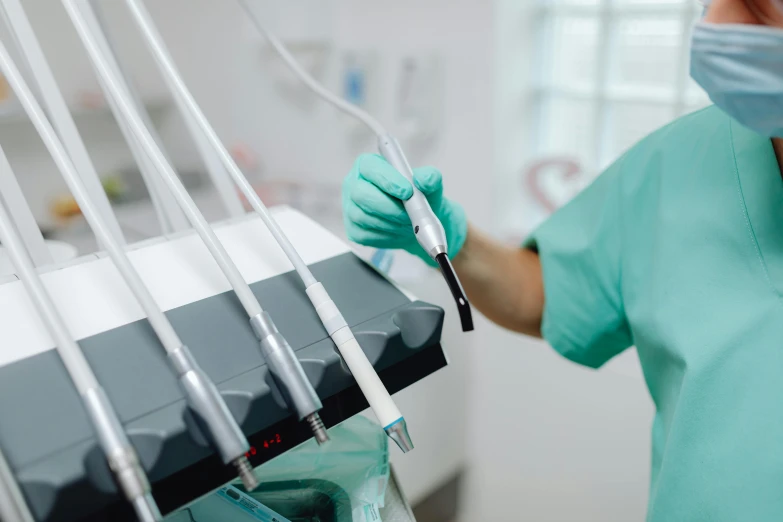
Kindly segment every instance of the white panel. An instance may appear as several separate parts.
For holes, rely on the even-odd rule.
[[[105,257],[93,260],[86,258],[85,262],[43,274],[42,278],[72,333],[78,340],[144,318],[143,312],[111,261]],[[198,236],[189,233],[177,238],[160,242],[131,251],[128,255],[163,310],[170,310],[230,290],[230,286]],[[252,283],[290,271],[292,267],[259,218],[253,217],[215,226],[216,232],[246,280]],[[53,343],[39,319],[20,282],[12,281],[0,286],[0,366],[53,348]],[[350,251],[348,246],[315,222],[289,208],[274,208],[273,213],[307,264],[312,264]]]

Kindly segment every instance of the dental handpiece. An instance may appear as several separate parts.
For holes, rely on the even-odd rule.
[[[0,449],[0,521],[5,522],[35,522],[19,486],[9,465],[2,451]]]
[[[218,154],[225,168],[267,227],[296,270],[304,285],[307,294],[328,334],[332,339],[371,407],[387,433],[405,453],[413,448],[405,420],[357,341],[351,329],[323,285],[314,276],[286,235],[281,229],[237,165],[201,110],[179,74],[143,3],[138,0],[125,0],[140,29],[181,111],[191,114]]]
[[[473,323],[470,305],[457,275],[448,256],[446,235],[442,224],[433,211],[426,197],[415,185],[412,170],[399,144],[376,119],[358,107],[336,96],[319,83],[301,66],[277,37],[268,31],[255,15],[246,0],[238,1],[258,30],[265,36],[276,52],[303,83],[318,96],[342,111],[361,121],[377,136],[379,153],[411,183],[413,190],[413,196],[402,203],[411,221],[413,232],[419,244],[438,265],[448,285],[457,306],[463,331],[473,331]]]
[[[378,144],[380,152],[388,162],[410,182],[413,189],[413,195],[407,200],[403,201],[404,208],[411,220],[414,234],[419,244],[433,260],[437,262],[453,296],[457,306],[463,331],[473,331],[473,323],[471,309],[460,282],[448,256],[448,247],[444,227],[433,211],[426,197],[415,185],[412,170],[397,140],[386,133],[378,136]]]
[[[91,421],[107,463],[123,496],[133,506],[137,519],[142,522],[153,522],[163,520],[158,508],[152,497],[149,481],[112,405],[89,365],[80,347],[73,338],[40,279],[31,259],[2,201],[0,201],[0,240],[8,253],[19,277],[53,340],[66,369],[80,396]]]
[[[139,144],[153,164],[157,173],[163,180],[228,280],[250,319],[250,325],[259,342],[261,352],[286,401],[294,410],[300,421],[306,421],[320,445],[330,439],[319,414],[322,404],[293,349],[276,327],[270,315],[264,310],[213,230],[197,207],[140,117],[132,102],[130,94],[116,68],[116,63],[103,43],[105,39],[89,2],[65,0],[66,8],[86,48],[104,89],[111,98]]]
[[[250,490],[255,489],[258,484],[246,455],[250,447],[248,442],[215,385],[197,363],[176,332],[107,225],[102,215],[89,196],[78,172],[66,150],[5,47],[0,42],[0,68],[57,165],[88,223],[98,239],[105,247],[111,259],[146,314],[149,322],[167,353],[169,362],[177,377],[191,411],[202,420],[209,438],[226,464],[230,463],[235,466],[246,488]]]

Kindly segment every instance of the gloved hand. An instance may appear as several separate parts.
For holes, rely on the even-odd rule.
[[[400,200],[408,200],[414,192],[408,180],[380,156],[367,154],[359,157],[343,183],[342,200],[345,229],[350,240],[366,246],[389,249],[403,249],[419,257],[432,266],[437,265],[421,247],[415,237],[410,220]],[[463,246],[467,233],[467,221],[463,208],[458,204],[443,197],[442,175],[434,167],[414,168],[414,182],[419,190],[426,196],[434,212],[443,225],[446,233],[449,257],[453,258]]]

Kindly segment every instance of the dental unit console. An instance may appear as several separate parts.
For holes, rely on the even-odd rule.
[[[120,74],[106,43],[99,23],[89,2],[76,0],[64,0],[64,4],[91,59],[105,91],[118,109],[118,117],[126,122],[136,142],[154,165],[155,169],[205,244],[232,287],[249,318],[260,345],[260,349],[285,395],[288,403],[296,412],[301,420],[306,420],[319,444],[328,441],[328,436],[318,413],[322,406],[320,399],[308,380],[302,367],[284,336],[279,332],[270,316],[261,306],[223,246],[187,191],[134,106],[131,95]]]
[[[129,261],[120,238],[113,233],[105,214],[94,201],[84,180],[87,173],[78,171],[69,152],[4,45],[0,44],[0,68],[43,142],[97,239],[103,246],[145,315],[161,347],[165,350],[169,364],[187,398],[190,410],[197,417],[204,428],[210,441],[221,455],[225,464],[233,464],[248,491],[257,485],[246,455],[249,444],[216,387],[199,365],[170,322],[141,278],[139,272]],[[20,45],[37,46],[34,34],[18,30],[26,16],[18,0],[3,0],[2,4],[4,16],[12,21],[11,26]],[[43,97],[50,101],[54,98],[62,99],[56,84],[39,83]],[[48,67],[44,59],[27,61],[29,66],[38,79]],[[67,112],[50,116],[54,119],[71,118]],[[71,136],[76,141],[80,141],[78,134]]]
[[[387,434],[404,453],[414,449],[405,419],[374,369],[340,309],[331,297],[325,285],[317,279],[285,233],[279,226],[235,162],[226,147],[219,138],[185,84],[141,0],[125,0],[180,110],[185,117],[194,121],[204,135],[233,181],[271,232],[278,246],[285,254],[303,283],[305,292],[323,324]],[[74,5],[86,6],[86,0],[64,0],[84,41],[88,41],[84,31],[79,29],[79,22],[73,14],[78,12]],[[258,332],[263,323],[256,321],[253,328]],[[462,303],[467,304],[463,297]]]
[[[235,478],[209,440],[209,434],[191,409],[145,316],[110,259],[101,252],[46,271],[41,278],[111,401],[147,475],[158,507],[164,515]],[[129,505],[118,492],[81,401],[20,281],[10,276],[0,287],[0,444],[37,522],[114,521],[136,520]],[[253,468],[312,437],[309,427],[290,412],[284,395],[258,348],[258,340],[237,299],[200,238],[193,230],[127,247],[130,260],[203,371],[210,378],[251,445],[246,454]],[[316,276],[331,288],[331,295],[387,390],[395,393],[447,365],[440,343],[444,315],[442,308],[415,300],[353,254],[346,244],[301,213],[285,207],[269,209]],[[269,304],[267,311],[291,346],[322,401],[321,419],[328,428],[365,409],[369,404],[303,291],[291,266],[260,219],[253,215],[212,225],[258,300]]]
[[[0,202],[0,240],[12,260],[17,276],[22,282],[39,315],[57,346],[58,353],[87,412],[109,468],[113,471],[115,482],[128,502],[132,505],[139,522],[157,522],[163,520],[151,493],[149,481],[112,405],[79,346],[71,335],[63,319],[45,288],[26,248],[24,242],[3,202]],[[14,177],[13,173],[1,149],[3,171],[0,175]]]
[[[219,162],[256,212],[209,224],[187,192],[139,110],[89,0],[61,0],[90,59],[116,120],[145,173],[147,186],[194,227],[135,244],[128,244],[106,199],[90,159],[19,0],[0,0],[0,12],[10,29],[11,42],[27,64],[25,77],[1,41],[0,68],[79,206],[102,251],[57,266],[34,255],[36,241],[44,242],[32,216],[22,220],[8,198],[24,201],[0,147],[0,239],[14,264],[16,275],[0,276],[0,479],[1,522],[153,522],[238,477],[248,491],[259,485],[253,468],[313,437],[318,444],[328,444],[328,428],[371,406],[387,435],[405,452],[413,449],[406,422],[391,395],[448,364],[440,345],[443,309],[417,300],[354,255],[346,244],[309,218],[287,207],[267,208],[245,178],[186,88],[140,0],[125,0],[179,107],[204,153]],[[422,238],[441,265],[460,306],[464,329],[470,324],[470,310],[448,259],[442,229],[423,196],[405,204]],[[390,158],[407,163],[395,141],[380,145]]]

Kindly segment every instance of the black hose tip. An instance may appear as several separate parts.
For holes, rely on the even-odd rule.
[[[442,253],[437,255],[435,259],[437,262],[454,298],[459,314],[463,333],[474,330],[471,308],[460,282],[452,265],[446,253]]]

